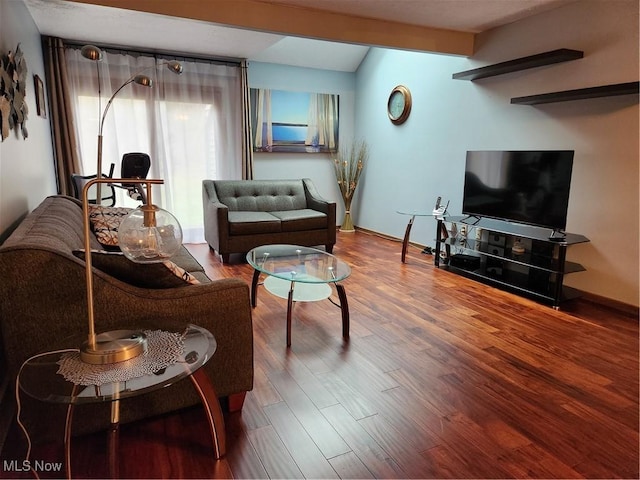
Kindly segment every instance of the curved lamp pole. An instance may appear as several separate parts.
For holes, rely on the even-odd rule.
[[[175,60],[161,62],[159,65],[147,67],[135,74],[123,83],[112,95],[108,101],[100,120],[98,135],[97,156],[97,165],[96,174],[97,178],[101,178],[102,174],[102,158],[103,128],[106,116],[115,98],[122,89],[129,84],[134,83],[147,87],[153,87],[153,80],[149,77],[141,73],[144,71],[165,65],[172,72],[179,75],[183,73],[183,67],[181,63]],[[83,57],[93,61],[100,61],[103,57],[102,52],[98,47],[91,45],[84,45],[81,50],[81,54]],[[97,182],[96,204],[100,205],[102,200],[101,193],[102,182]],[[97,68],[98,72],[98,81],[99,109],[101,109],[100,81],[99,68]]]

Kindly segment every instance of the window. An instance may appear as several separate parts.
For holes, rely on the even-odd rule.
[[[162,178],[165,185],[154,186],[153,197],[154,203],[172,212],[179,220],[183,228],[185,242],[203,242],[202,179],[240,179],[242,170],[242,114],[240,67],[180,59],[185,72],[179,77],[163,67],[163,61],[150,56],[116,52],[103,52],[103,61],[95,62],[85,59],[77,48],[68,48],[66,52],[72,95],[75,99],[76,134],[84,175],[96,174],[98,126],[108,100],[119,87],[136,74],[143,73],[153,79],[153,88],[148,88],[135,84],[126,85],[116,96],[105,118],[103,129],[103,173],[108,173],[110,164],[115,163],[114,176],[119,176],[122,155],[129,152],[142,152],[150,154],[151,166],[148,178]],[[118,205],[133,206],[137,204],[120,192]],[[100,76],[100,96],[98,96],[98,68]]]

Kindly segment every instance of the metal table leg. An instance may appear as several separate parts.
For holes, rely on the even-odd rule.
[[[206,373],[204,369],[200,368],[189,377],[201,400],[204,407],[212,438],[214,450],[214,458],[219,459],[226,454],[226,437],[223,413],[221,409],[215,389],[209,377]]]
[[[415,215],[412,215],[407,225],[403,241],[401,259],[402,263],[406,263],[406,253],[408,246],[410,235],[411,230],[415,219]]]

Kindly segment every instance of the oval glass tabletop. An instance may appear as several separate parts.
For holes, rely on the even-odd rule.
[[[271,276],[285,280],[303,283],[335,283],[347,278],[351,272],[350,266],[335,256],[319,249],[294,245],[277,244],[257,247],[248,252],[246,258],[248,262],[254,269]]]
[[[398,209],[400,210],[396,210],[396,213],[403,215],[414,216],[437,216],[432,212],[434,211],[429,211],[410,209]]]
[[[176,362],[151,374],[144,375],[124,381],[118,381],[93,385],[76,385],[67,379],[60,373],[62,356],[73,353],[73,349],[48,353],[34,357],[25,363],[19,375],[18,381],[20,389],[30,396],[42,401],[72,404],[107,402],[134,396],[161,389],[191,375],[212,357],[217,347],[216,340],[208,330],[195,325],[188,325],[180,336],[184,346]],[[129,362],[137,361],[133,359],[113,364],[91,366],[101,371],[95,374],[103,374],[111,368],[125,370]],[[69,345],[73,345],[70,340]]]

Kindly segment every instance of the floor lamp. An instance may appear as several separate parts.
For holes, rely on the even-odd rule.
[[[80,357],[83,362],[93,364],[108,364],[127,360],[143,354],[146,350],[146,339],[143,332],[127,330],[114,330],[96,335],[95,328],[93,289],[93,277],[91,255],[91,238],[88,193],[91,186],[96,185],[97,191],[96,202],[99,206],[101,202],[101,185],[107,183],[131,183],[131,179],[102,178],[102,153],[103,127],[107,113],[115,98],[124,87],[132,83],[148,87],[153,86],[153,81],[141,72],[155,67],[148,67],[129,78],[111,95],[101,116],[98,135],[97,160],[97,176],[85,185],[82,192],[86,276],[89,332],[87,341],[80,348]],[[118,230],[119,244],[122,251],[129,260],[139,263],[147,263],[160,262],[167,259],[177,252],[182,243],[182,231],[179,223],[172,214],[152,204],[151,189],[152,184],[163,184],[164,180],[140,179],[136,183],[145,184],[147,193],[147,202],[131,212],[121,223]],[[81,50],[82,56],[96,62],[102,60],[102,50],[92,45],[85,45]],[[161,63],[177,74],[182,74],[183,68],[179,62],[173,60]],[[100,80],[98,67],[99,103],[100,101]]]

